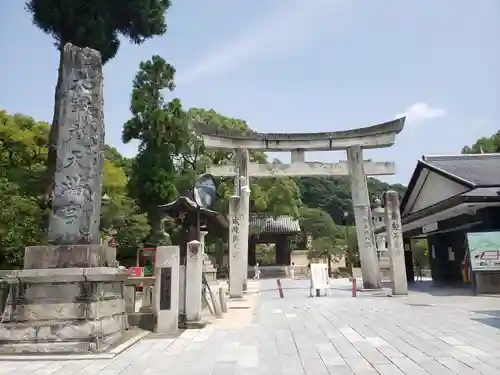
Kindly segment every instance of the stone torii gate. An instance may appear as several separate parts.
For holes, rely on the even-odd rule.
[[[249,201],[249,177],[310,176],[350,176],[354,216],[363,277],[364,287],[368,289],[376,289],[381,287],[379,267],[377,259],[366,176],[395,174],[395,166],[394,162],[371,162],[363,159],[363,149],[391,147],[395,142],[396,135],[403,130],[405,117],[385,123],[367,127],[342,131],[318,133],[244,133],[221,130],[210,124],[195,124],[198,133],[202,135],[206,149],[236,149],[236,165],[209,167],[208,172],[215,176],[240,176],[235,181],[235,192],[230,204],[230,294],[233,298],[241,296],[246,283],[248,256],[248,244],[245,240],[248,236]],[[256,150],[278,152],[291,151],[291,164],[265,164],[249,163],[248,150]],[[344,149],[347,153],[347,161],[331,163],[305,162],[305,151],[336,151]]]

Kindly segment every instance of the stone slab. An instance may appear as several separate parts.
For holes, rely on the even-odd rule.
[[[85,295],[81,294],[84,286],[80,283],[77,282],[73,283],[64,283],[34,284],[26,285],[23,295],[23,300],[26,303],[51,303],[58,302],[62,303],[67,302],[77,302],[82,300],[89,301],[122,298],[122,286],[120,282],[89,282],[86,286],[88,289]]]
[[[500,272],[475,272],[476,282],[476,292],[479,294],[495,294],[500,293]]]
[[[291,164],[270,164],[248,163],[248,174],[252,177],[279,177],[288,176],[292,177],[315,176],[348,176],[349,172],[348,161],[340,161],[335,163],[311,162],[295,162]],[[378,162],[364,161],[364,171],[367,176],[386,175],[394,175],[396,172],[395,162]],[[207,173],[211,174],[218,177],[231,177],[236,175],[238,168],[234,165],[217,165],[208,167]]]
[[[98,301],[82,302],[45,303],[32,303],[24,305],[17,305],[15,310],[10,318],[14,321],[35,321],[68,320],[89,319],[93,320],[98,319],[103,316],[107,316],[123,314],[125,307],[125,300],[120,298],[118,299],[111,299]]]
[[[107,352],[87,354],[75,354],[67,351],[66,354],[48,354],[47,352],[43,355],[32,355],[26,354],[18,355],[0,354],[0,361],[5,362],[7,361],[16,363],[20,363],[28,362],[33,363],[33,361],[42,361],[46,362],[55,361],[74,361],[73,364],[78,364],[80,369],[85,366],[86,361],[94,362],[94,360],[101,360],[112,359],[119,355],[123,352],[130,348],[152,332],[146,331],[139,331],[137,334]]]
[[[25,248],[24,263],[24,269],[42,269],[65,268],[113,267],[116,265],[116,249],[107,246],[99,245],[82,245],[50,246],[30,246]]]
[[[30,283],[34,284],[57,283],[80,282],[103,281],[124,281],[129,275],[129,271],[123,268],[111,267],[94,267],[90,268],[64,268],[42,269],[30,269],[18,270],[10,272],[3,277],[5,281],[12,284],[19,283]]]
[[[0,353],[85,353],[105,350],[121,338],[124,330],[128,328],[127,318],[123,296],[123,281],[129,273],[124,269],[115,267],[93,267],[85,268],[29,269],[14,271],[5,276],[5,280],[11,284],[11,290],[0,326]]]
[[[44,341],[57,342],[64,342],[68,340],[90,340],[110,335],[126,328],[126,317],[123,313],[118,315],[107,316],[97,320],[67,320],[69,321],[55,320],[39,321],[35,323],[29,322],[16,322],[2,323],[0,326],[0,343],[17,342],[39,341],[39,343]],[[2,347],[0,344],[0,352]]]

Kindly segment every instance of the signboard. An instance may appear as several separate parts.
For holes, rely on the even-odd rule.
[[[500,271],[500,232],[479,232],[477,233],[468,233],[467,235],[471,267],[472,271]]]
[[[327,265],[322,263],[318,264],[312,263],[310,268],[311,272],[311,289],[328,289],[328,272]]]
[[[128,270],[131,271],[131,276],[134,277],[141,277],[143,272],[143,271],[142,267],[137,267],[137,266],[135,267],[129,267]]]
[[[439,223],[435,222],[433,223],[432,223],[422,226],[421,231],[422,229],[422,234],[424,234],[432,232],[438,230],[438,224]]]
[[[162,267],[160,273],[160,299],[159,304],[160,306],[160,310],[171,310],[171,301],[172,279],[172,267]]]
[[[142,248],[141,260],[141,264],[143,268],[143,275],[148,277],[153,276],[154,276],[154,272],[156,265],[156,248],[144,248],[143,250]]]

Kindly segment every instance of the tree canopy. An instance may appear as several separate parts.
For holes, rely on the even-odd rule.
[[[117,55],[120,44],[120,36],[124,36],[134,44],[140,44],[155,36],[163,35],[167,28],[165,15],[171,4],[169,0],[144,1],[140,0],[125,0],[118,2],[111,0],[27,0],[26,5],[27,11],[31,14],[33,24],[45,33],[53,37],[60,54],[60,60],[54,98],[54,109],[48,144],[53,145],[57,144],[59,104],[63,70],[61,65],[64,45],[69,42],[79,47],[88,47],[100,51],[103,64]],[[53,185],[57,156],[57,150],[51,145],[48,151],[46,162],[45,178],[43,184],[45,200],[49,200],[51,189]]]
[[[43,197],[44,190],[42,184],[46,168],[48,133],[49,135],[49,124],[45,122],[38,122],[30,117],[19,114],[11,115],[0,109],[0,195],[3,201],[3,205],[0,211],[0,247],[1,267],[14,268],[21,265],[25,246],[43,243],[45,234],[40,224],[47,211]],[[122,157],[115,148],[106,146],[103,176],[103,192],[110,197],[108,204],[103,207],[101,219],[102,234],[113,233],[117,236],[119,244],[119,254],[135,258],[135,250],[142,242],[149,229],[146,218],[127,191],[128,178],[126,168],[128,160]]]
[[[468,154],[491,153],[496,153],[500,152],[500,130],[489,137],[482,137],[476,140],[475,143],[470,146],[464,146],[462,149],[462,154]]]
[[[299,186],[303,204],[310,208],[317,208],[329,214],[337,224],[343,224],[347,218],[347,223],[352,225],[354,221],[350,185],[348,177],[335,178],[321,177],[304,177],[295,180]],[[390,189],[397,191],[402,198],[407,188],[400,184],[391,185],[374,178],[368,178],[367,181],[369,193],[372,202],[376,198],[382,198],[383,193]],[[346,218],[344,213],[348,213]]]
[[[171,4],[170,0],[145,1],[141,0],[125,0],[118,2],[111,0],[87,0],[83,1],[65,0],[28,0],[25,5],[32,17],[33,23],[45,33],[54,37],[56,47],[60,49],[68,42],[81,47],[88,47],[100,51],[104,63],[113,58],[116,54],[120,45],[120,34],[135,44],[140,44],[155,36],[163,35],[167,28],[165,14]]]

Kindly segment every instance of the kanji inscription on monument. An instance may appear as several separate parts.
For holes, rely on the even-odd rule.
[[[100,244],[99,225],[100,221],[104,136],[103,107],[103,85],[101,56],[97,51],[86,48],[80,48],[69,44],[64,45],[62,67],[62,80],[60,90],[60,106],[56,125],[58,128],[56,169],[51,190],[51,202],[52,210],[49,223],[49,242],[57,245]]]

